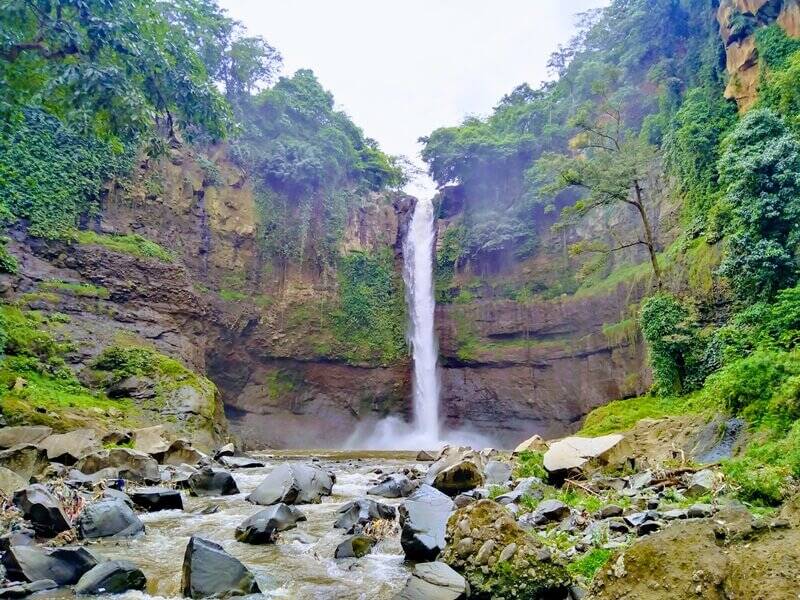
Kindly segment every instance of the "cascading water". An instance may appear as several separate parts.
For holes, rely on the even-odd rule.
[[[412,351],[413,361],[413,382],[414,437],[426,443],[436,445],[439,441],[439,382],[437,370],[438,347],[434,326],[435,302],[433,280],[433,259],[435,235],[434,210],[432,200],[421,200],[417,202],[408,233],[404,242],[404,277],[409,315],[408,337]]]

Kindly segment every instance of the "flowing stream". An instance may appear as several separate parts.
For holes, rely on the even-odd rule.
[[[284,452],[258,457],[268,463],[264,468],[234,471],[233,475],[242,494],[232,496],[205,498],[191,498],[184,492],[185,511],[172,510],[140,515],[146,526],[146,534],[130,540],[105,540],[88,546],[90,550],[110,559],[127,559],[138,565],[148,578],[147,593],[132,592],[119,596],[109,596],[103,600],[180,598],[181,568],[185,548],[190,536],[195,534],[220,544],[253,571],[266,598],[301,600],[390,600],[402,588],[409,574],[397,534],[379,542],[370,554],[361,559],[333,559],[335,547],[346,537],[343,530],[333,528],[337,510],[348,501],[365,497],[366,489],[378,480],[377,469],[385,473],[399,471],[406,467],[424,469],[413,461],[413,455],[397,453],[358,453],[326,452],[313,454],[317,465],[333,471],[337,478],[331,496],[323,498],[322,504],[298,505],[308,520],[297,524],[297,528],[281,533],[276,544],[250,545],[235,541],[234,530],[246,518],[264,508],[248,503],[245,498],[273,468],[289,460],[309,461],[310,454]],[[376,498],[381,502],[397,506],[403,499]],[[212,514],[200,514],[213,505],[220,509]]]

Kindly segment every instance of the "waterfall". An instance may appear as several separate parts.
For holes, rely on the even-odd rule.
[[[419,199],[416,205],[403,249],[404,257],[404,278],[409,316],[407,335],[413,355],[413,387],[414,436],[429,443],[437,444],[440,438],[439,425],[439,384],[437,368],[438,347],[434,325],[435,302],[433,276],[433,265],[435,234],[435,220],[432,200]]]

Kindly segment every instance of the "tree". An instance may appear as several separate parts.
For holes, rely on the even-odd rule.
[[[658,288],[662,286],[662,275],[658,260],[655,234],[649,215],[651,201],[644,184],[659,157],[657,149],[625,129],[620,106],[608,99],[607,88],[598,88],[599,100],[596,110],[591,104],[584,107],[570,123],[578,132],[571,142],[573,152],[567,154],[547,153],[538,161],[536,170],[540,197],[552,205],[556,195],[567,189],[577,190],[582,196],[572,205],[561,212],[560,224],[564,225],[584,217],[599,208],[617,205],[626,205],[634,208],[641,224],[641,234],[637,240],[617,240],[615,246],[606,250],[612,252],[641,245],[647,249]]]

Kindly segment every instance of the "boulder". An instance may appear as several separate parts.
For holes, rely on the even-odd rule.
[[[153,426],[134,430],[132,434],[134,449],[157,458],[160,458],[170,447],[171,443],[168,438],[166,428],[162,425]]]
[[[149,378],[141,376],[129,376],[109,386],[107,390],[107,395],[111,398],[119,398],[148,399],[156,396],[155,381]]]
[[[50,579],[45,579],[27,583],[18,583],[13,585],[0,588],[0,598],[26,598],[35,594],[41,598],[40,592],[57,589],[58,585],[56,582]]]
[[[145,589],[147,582],[145,575],[136,565],[126,560],[115,560],[99,564],[88,571],[81,577],[74,589],[77,595],[107,595],[120,594],[132,590],[140,591]]]
[[[519,444],[513,451],[513,455],[517,455],[523,452],[545,452],[548,448],[547,444],[539,435],[535,435]]]
[[[222,470],[214,469],[207,467],[198,472],[194,473],[189,476],[187,481],[188,487],[192,496],[221,496],[239,494],[239,489],[233,477],[229,472]]]
[[[179,465],[183,464],[195,466],[202,462],[207,462],[209,457],[193,447],[189,441],[180,439],[172,442],[167,450],[164,454],[161,460],[162,464],[169,465]]]
[[[34,546],[13,546],[2,556],[2,564],[5,568],[7,579],[14,581],[25,581],[32,582],[45,579],[53,580],[58,586],[73,585],[87,572],[98,564],[97,559],[86,549],[81,547],[75,548],[64,547],[51,550],[44,550]]]
[[[262,505],[270,505],[278,503],[292,504],[319,503],[322,497],[331,493],[335,478],[332,473],[311,465],[286,463],[274,469],[266,478],[246,499],[252,503]]]
[[[512,467],[506,463],[492,460],[487,462],[484,469],[485,483],[487,486],[494,485],[504,485],[511,479],[512,471]]]
[[[417,485],[404,475],[400,474],[392,474],[385,477],[376,485],[367,490],[367,494],[388,498],[392,498],[407,497],[416,489]]]
[[[165,510],[183,510],[183,504],[182,497],[179,491],[167,488],[159,487],[138,488],[129,494],[132,500],[136,506],[148,512],[155,512]]]
[[[88,475],[76,469],[71,469],[67,474],[68,479],[65,481],[70,485],[74,487],[82,487],[86,489],[92,489],[101,482],[114,481],[119,480],[119,470],[113,467],[109,467]]]
[[[29,444],[20,444],[0,452],[0,466],[14,472],[27,482],[35,475],[42,473],[47,467],[49,463],[47,459],[46,452],[42,450],[37,446]]]
[[[234,456],[235,452],[235,447],[233,443],[227,443],[219,448],[214,454],[214,459],[218,460],[223,457]]]
[[[38,536],[50,538],[70,529],[71,525],[58,498],[53,494],[42,484],[34,484],[14,492],[13,501],[14,505],[22,512],[24,517],[31,522]]]
[[[117,430],[106,433],[102,438],[101,442],[104,446],[109,445],[117,445],[130,444],[132,441],[132,432],[129,430]]]
[[[334,558],[338,559],[351,558],[360,558],[368,554],[377,542],[376,539],[366,535],[356,534],[348,537],[335,548]]]
[[[350,534],[355,533],[368,523],[375,520],[382,519],[394,520],[396,517],[396,511],[394,507],[367,499],[359,499],[350,502],[341,507],[337,513],[339,515],[334,524],[335,528],[345,529]]]
[[[420,462],[434,462],[436,459],[434,455],[424,450],[420,450],[416,456],[416,460]]]
[[[12,526],[12,530],[0,537],[0,552],[4,552],[13,546],[33,545],[35,542],[35,534],[34,530],[29,528],[20,526],[16,527]]]
[[[593,463],[604,464],[609,453],[623,442],[625,436],[618,434],[613,434],[595,438],[577,437],[568,437],[553,443],[545,453],[543,459],[544,468],[551,474],[562,475],[574,470],[581,470]]]
[[[570,514],[570,508],[562,501],[554,499],[544,500],[538,504],[534,514],[540,517],[541,522],[551,522],[560,521],[565,518]]]
[[[407,582],[403,590],[396,596],[394,600],[459,600],[468,596],[468,586],[466,580],[459,574],[446,564],[442,562],[431,562],[415,564],[411,577]]]
[[[131,537],[144,532],[144,525],[128,504],[121,499],[106,499],[86,506],[78,517],[76,524],[78,535],[81,539],[93,539],[105,537]]]
[[[622,516],[624,511],[622,507],[614,504],[610,504],[605,506],[598,511],[597,515],[596,515],[598,519],[605,519]]]
[[[251,544],[266,544],[274,542],[278,532],[284,531],[294,528],[298,521],[305,521],[306,517],[299,509],[281,503],[262,510],[254,514],[237,527],[235,534],[236,539],[241,542]]]
[[[52,434],[52,428],[45,426],[18,426],[16,427],[8,427],[0,428],[0,450],[4,450],[21,444],[32,445],[37,444]]]
[[[223,456],[218,459],[221,464],[229,468],[238,468],[242,469],[251,468],[260,468],[265,466],[265,463],[254,458],[241,455],[243,456]]]
[[[425,483],[451,496],[482,486],[484,482],[484,478],[482,470],[484,464],[483,458],[480,454],[468,449],[461,449],[450,451],[446,448],[442,455],[429,469],[425,478]]]
[[[502,505],[507,505],[519,502],[523,497],[527,497],[533,500],[541,500],[544,495],[543,489],[544,485],[541,479],[534,477],[530,477],[520,480],[512,491],[499,496],[494,500]]]
[[[134,505],[132,499],[126,493],[116,489],[110,488],[106,488],[103,492],[102,497],[103,499],[118,500],[122,501],[130,507],[133,508]]]
[[[528,535],[516,522],[513,515],[504,507],[490,500],[481,500],[451,514],[447,524],[446,547],[443,553],[442,560],[465,577],[469,584],[471,593],[476,597],[509,598],[566,598],[571,584],[571,579],[564,566],[553,561],[551,553],[536,537]]]
[[[73,465],[84,456],[101,448],[98,433],[92,429],[78,429],[67,433],[51,435],[39,443],[39,447],[46,452],[48,460],[67,465]]]
[[[401,528],[401,544],[407,559],[418,561],[433,561],[445,547],[445,536],[447,521],[455,506],[453,502],[448,496],[428,485],[422,484],[399,508],[399,512]]]
[[[86,474],[92,474],[111,467],[117,469],[121,478],[128,480],[145,483],[158,483],[161,479],[157,461],[147,454],[135,450],[124,448],[114,448],[99,451],[86,456],[75,465],[77,469]]]
[[[689,475],[687,482],[687,488],[683,495],[689,498],[696,498],[713,492],[715,486],[716,478],[715,472],[709,469],[705,469]]]
[[[182,570],[182,582],[181,587],[183,596],[195,599],[213,597],[257,594],[261,592],[252,572],[237,559],[226,552],[220,545],[193,535],[187,545]]]
[[[20,476],[16,473],[4,467],[0,467],[0,492],[8,496],[12,495],[17,490],[27,485],[29,481]]]

